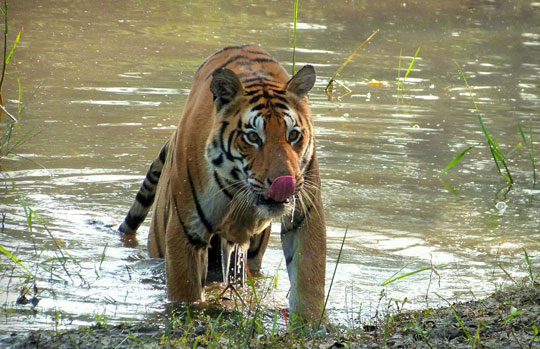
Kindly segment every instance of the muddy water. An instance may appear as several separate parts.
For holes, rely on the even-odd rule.
[[[387,299],[406,300],[409,307],[440,304],[441,296],[452,300],[484,295],[499,284],[510,282],[497,263],[518,280],[525,276],[525,247],[538,274],[540,231],[540,190],[533,187],[531,167],[525,147],[510,152],[521,141],[517,124],[531,130],[535,147],[540,149],[540,3],[528,1],[472,1],[335,2],[302,0],[298,28],[297,62],[314,64],[319,77],[310,97],[317,131],[328,231],[328,285],[332,275],[345,227],[349,229],[328,305],[337,319],[367,318],[375,312],[383,289]],[[124,248],[111,228],[122,221],[149,163],[175,127],[189,91],[194,71],[206,56],[223,46],[257,42],[291,70],[292,6],[289,2],[203,1],[183,5],[175,1],[148,2],[136,1],[95,2],[54,0],[43,2],[21,0],[10,3],[10,40],[23,25],[24,33],[9,67],[3,96],[12,110],[16,109],[18,71],[23,89],[22,121],[16,136],[33,135],[2,163],[4,170],[0,177],[1,245],[13,252],[37,279],[39,304],[34,308],[14,303],[25,283],[24,270],[0,255],[1,331],[86,324],[102,319],[112,322],[143,317],[163,309],[165,292],[160,261],[147,259],[144,244],[146,227],[139,232],[140,247]],[[507,156],[515,183],[511,188],[497,173],[468,94],[454,62],[461,64],[489,130]],[[280,274],[280,284],[268,301],[285,306],[288,286],[278,234],[274,235],[263,265],[266,275]],[[337,78],[352,91],[340,100],[328,101],[323,88],[341,63],[375,28],[381,31]],[[433,265],[438,274],[423,271],[382,288],[381,284],[395,273],[403,274]],[[445,175],[438,173],[467,146],[481,144]],[[19,194],[39,216],[29,229]],[[418,46],[419,54],[399,93],[397,79],[404,76]],[[346,91],[338,86],[336,96]],[[65,258],[65,270],[58,261]]]

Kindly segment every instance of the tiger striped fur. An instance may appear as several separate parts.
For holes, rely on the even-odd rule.
[[[326,244],[326,235],[313,128],[306,95],[315,83],[315,70],[307,64],[291,78],[278,62],[257,46],[247,45],[225,48],[210,56],[198,69],[178,127],[152,164],[132,206],[119,230],[128,236],[134,235],[153,202],[154,208],[148,241],[150,257],[165,258],[168,299],[175,301],[198,301],[204,299],[204,290],[208,269],[221,268],[226,281],[231,251],[236,246],[247,253],[249,268],[259,270],[268,241],[272,219],[281,218],[281,239],[291,286],[289,298],[290,311],[311,322],[321,316],[324,299]]]

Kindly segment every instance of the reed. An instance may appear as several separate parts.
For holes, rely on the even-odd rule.
[[[352,91],[350,89],[335,79],[341,72],[364,46],[380,31],[377,29],[353,51],[345,61],[341,65],[336,71],[331,78],[326,86],[325,91],[330,101],[333,97],[334,82],[345,88],[347,91],[346,95]]]
[[[298,10],[299,4],[299,0],[295,0],[294,7],[293,31],[293,47],[292,68],[292,75],[296,74],[295,73],[296,59],[296,49],[297,29]]]

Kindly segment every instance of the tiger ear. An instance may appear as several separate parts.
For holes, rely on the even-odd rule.
[[[311,90],[315,83],[316,77],[315,68],[311,65],[306,65],[301,69],[291,78],[287,84],[286,90],[296,95],[300,98],[304,97]]]
[[[222,68],[214,71],[212,74],[213,79],[210,86],[210,89],[213,94],[214,98],[214,102],[218,111],[225,105],[231,102],[237,95],[243,91],[242,85],[236,74],[232,71],[226,68]]]

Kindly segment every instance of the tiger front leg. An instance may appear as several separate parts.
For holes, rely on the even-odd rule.
[[[314,323],[318,322],[322,316],[324,321],[323,309],[325,294],[326,246],[326,231],[322,206],[319,198],[307,212],[302,213],[297,210],[292,221],[290,216],[285,216],[282,220],[281,240],[286,262],[291,287],[289,297],[290,314],[295,314],[302,319]]]
[[[166,270],[167,296],[170,301],[204,301],[204,289],[206,280],[208,265],[208,254],[207,247],[201,246],[196,246],[189,242],[185,236],[183,231],[176,229],[169,231],[170,225],[167,229],[167,241],[165,258]]]

